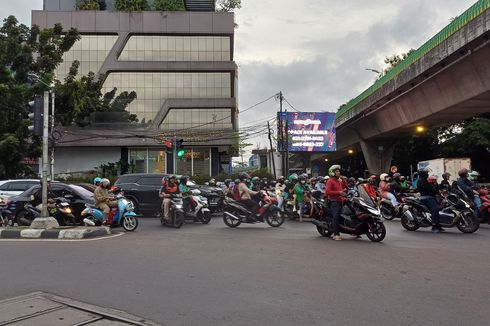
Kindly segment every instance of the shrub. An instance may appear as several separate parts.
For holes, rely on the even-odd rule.
[[[183,0],[155,0],[154,4],[155,8],[155,10],[162,11],[182,11],[186,10],[184,5]]]
[[[79,10],[99,10],[101,9],[100,2],[99,0],[77,0],[76,4],[76,8]]]
[[[134,11],[143,11],[148,10],[151,8],[150,7],[147,0],[116,0],[115,5],[115,9],[119,11],[125,11],[129,12]]]

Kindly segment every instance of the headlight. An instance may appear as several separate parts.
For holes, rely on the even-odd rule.
[[[65,210],[64,210],[66,214],[71,214],[72,212],[71,208],[65,208]]]
[[[178,209],[182,209],[183,205],[181,204],[176,204],[176,208]]]

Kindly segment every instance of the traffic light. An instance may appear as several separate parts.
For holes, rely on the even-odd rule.
[[[31,111],[28,115],[29,119],[33,122],[28,128],[29,132],[36,136],[43,136],[43,120],[44,106],[44,102],[41,97],[37,97],[33,101],[28,102],[29,110]]]
[[[163,140],[163,145],[164,145],[166,149],[166,153],[168,154],[172,154],[173,152],[173,144],[171,140]]]
[[[185,151],[183,143],[185,141],[182,139],[177,139],[176,142],[175,146],[176,146],[177,157],[181,158],[185,155]]]

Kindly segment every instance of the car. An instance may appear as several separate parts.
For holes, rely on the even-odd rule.
[[[78,183],[75,185],[77,185],[93,193],[97,187],[97,186],[94,185],[89,183]]]
[[[145,215],[155,216],[160,214],[162,201],[159,197],[159,191],[162,186],[162,179],[171,176],[168,174],[159,173],[147,174],[139,173],[137,174],[128,174],[119,176],[114,185],[114,189],[122,190],[127,199],[132,201],[136,211]],[[190,179],[188,185],[190,189],[200,189],[201,195],[207,198],[211,211],[215,211],[219,209],[220,205],[224,198],[222,189],[208,186],[198,185]]]
[[[85,204],[94,204],[93,193],[77,185],[67,184],[59,182],[51,184],[51,190],[57,197],[61,197],[67,199],[72,209],[75,216],[79,218],[81,213],[85,208]],[[31,196],[41,189],[40,184],[33,186],[19,195],[10,198],[8,202],[8,207],[17,219],[25,210],[24,205],[31,201]]]
[[[6,180],[0,181],[0,195],[4,200],[9,198],[20,194],[35,185],[40,184],[40,180],[36,179],[15,179],[13,180]]]

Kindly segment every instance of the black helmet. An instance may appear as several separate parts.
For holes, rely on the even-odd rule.
[[[447,173],[443,173],[442,176],[444,178],[448,178],[452,175],[450,173],[446,172]]]
[[[301,174],[298,178],[299,181],[302,181],[307,179],[304,174]]]
[[[168,179],[169,180],[173,179],[175,181],[176,180],[176,176],[174,175],[170,175]]]
[[[421,178],[427,179],[429,176],[429,171],[427,169],[423,168],[418,170],[418,176]]]
[[[394,173],[393,176],[394,181],[395,180],[399,180],[401,176],[401,174],[399,173]]]
[[[188,176],[182,175],[180,178],[180,182],[184,184],[186,184],[189,178]]]
[[[247,173],[243,172],[239,174],[239,178],[242,182],[243,181],[247,179],[250,179],[250,175]]]

